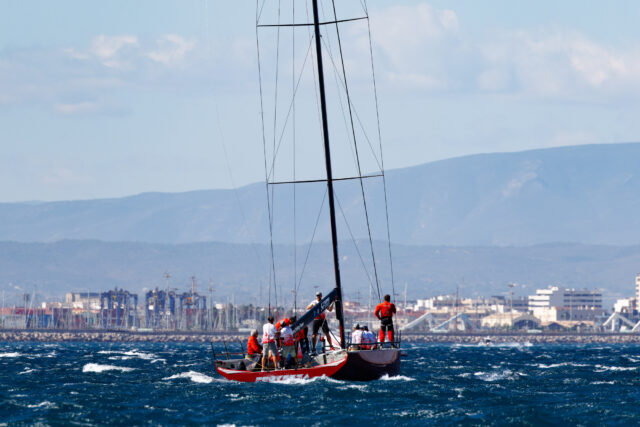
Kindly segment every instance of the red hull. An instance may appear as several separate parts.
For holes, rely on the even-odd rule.
[[[347,356],[338,361],[309,368],[291,369],[261,372],[243,371],[228,369],[220,367],[215,367],[219,374],[229,380],[243,382],[273,382],[282,381],[288,379],[306,379],[316,377],[325,376],[329,377],[333,375],[344,366],[347,361]]]

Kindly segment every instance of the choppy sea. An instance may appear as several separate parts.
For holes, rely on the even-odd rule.
[[[518,343],[486,346],[468,345],[408,345],[401,376],[365,383],[353,383],[324,378],[253,384],[233,383],[220,378],[212,369],[210,348],[205,344],[139,343],[131,344],[81,343],[0,343],[0,424],[90,425],[103,424],[139,425],[144,424],[328,425],[365,424],[376,425],[473,424],[572,424],[592,425],[640,423],[640,345],[534,345]]]

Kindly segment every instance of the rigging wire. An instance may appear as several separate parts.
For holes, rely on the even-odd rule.
[[[344,88],[344,83],[333,58],[332,52],[333,50],[331,44],[331,38],[327,36],[327,40],[324,39],[322,40],[325,45],[326,49],[325,50],[331,60],[334,78],[338,87]],[[350,133],[349,129],[349,125],[347,121],[347,117],[344,106],[342,95],[340,90],[336,91],[337,98],[339,102],[340,107],[345,128],[346,134]],[[355,168],[357,169],[357,163],[356,154],[352,145],[348,144],[350,149]]]
[[[382,170],[382,166],[380,161],[378,158],[374,148],[366,131],[366,129],[358,113],[355,103],[351,99],[351,106],[353,113],[359,124],[366,141],[367,141],[372,156],[376,162],[379,170]],[[331,61],[334,70],[334,74],[339,74],[338,67],[332,54],[331,46],[323,40],[323,42],[325,45],[328,56]],[[341,84],[343,89],[345,89],[344,81],[340,78],[335,78]],[[342,99],[338,92],[338,96],[341,102]],[[350,147],[352,151],[353,153],[353,147]]]
[[[289,106],[278,142],[273,159],[274,163],[278,154],[283,141],[289,119],[292,113],[293,103],[298,91],[308,59],[310,55],[311,49],[313,42],[313,37],[310,41],[306,56],[301,69],[296,86],[296,89],[293,94],[292,100]],[[267,177],[271,178],[274,174],[275,164],[272,164]]]
[[[292,126],[293,150],[293,189],[293,235],[294,239],[293,256],[294,275],[293,286],[293,306],[294,314],[297,313],[297,292],[296,288],[297,278],[297,231],[296,227],[297,223],[296,196],[296,130],[295,97],[296,83],[295,78],[296,74],[295,69],[295,33],[296,29],[292,26],[292,105]],[[292,0],[292,22],[295,22],[295,0]]]
[[[261,68],[260,51],[258,24],[262,11],[259,7],[259,0],[256,0],[256,41],[258,64],[258,70],[260,101],[260,111],[264,160],[265,174],[265,183],[267,195],[267,205],[270,240],[270,253],[271,259],[269,275],[268,298],[268,313],[271,314],[271,291],[272,279],[275,288],[276,277],[273,238],[273,218],[271,205],[271,201],[269,196],[268,173],[266,138],[264,112],[263,91],[262,72]],[[264,6],[264,2],[267,0],[263,0],[263,8]]]
[[[297,293],[302,282],[302,279],[304,275],[312,246],[314,241],[320,218],[322,213],[323,207],[328,193],[328,189],[326,187],[324,194],[316,219],[310,242],[308,246],[307,251],[300,275],[299,281],[297,285],[296,291]]]
[[[384,170],[384,166],[382,146],[382,141],[380,121],[379,106],[375,73],[375,69],[374,65],[370,23],[367,4],[367,0],[362,0],[367,18],[367,23],[370,57],[372,76],[374,91],[375,105],[378,137],[380,149],[381,169],[383,185],[385,212],[387,231],[388,252],[389,254],[392,291],[395,298],[395,285],[392,253],[391,244],[391,238],[388,205],[386,177]]]
[[[280,35],[281,29],[277,26],[276,49],[275,78],[274,97],[273,131],[273,147],[272,151],[273,159],[272,158],[273,172],[275,177],[275,157],[276,135],[278,111],[279,67],[280,45]],[[271,188],[271,201],[272,217],[275,217],[275,188]],[[278,26],[281,22],[281,0],[278,0],[277,19]],[[276,306],[276,311],[278,306],[278,288],[274,278],[274,294]],[[274,268],[274,275],[275,273],[275,266]]]
[[[357,162],[358,175],[362,176],[361,166],[359,156],[357,142],[351,105],[351,99],[347,80],[340,34],[339,29],[339,24],[335,24],[340,57],[348,108],[354,146]],[[376,285],[379,289],[379,281],[371,232],[371,228],[367,205],[366,196],[364,188],[364,181],[361,177],[359,181],[361,189],[362,198],[365,215],[370,248],[373,264],[374,274]],[[337,20],[337,14],[335,6],[335,0],[332,0],[334,19]]]
[[[371,290],[373,287],[373,281],[371,280],[371,276],[367,268],[358,246],[357,242],[347,220],[347,218],[342,207],[340,200],[336,194],[336,200],[344,220],[346,226],[357,253],[360,260],[366,276],[369,282]],[[377,287],[378,298],[381,299],[381,294],[379,286]]]

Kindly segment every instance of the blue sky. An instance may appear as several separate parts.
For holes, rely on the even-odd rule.
[[[226,157],[236,186],[264,179],[258,100],[254,1],[186,1],[16,1],[0,0],[0,201],[57,200],[116,197],[148,191],[177,191],[232,187]],[[640,2],[547,1],[395,1],[369,1],[377,78],[381,104],[382,130],[386,168],[398,168],[471,153],[519,150],[577,144],[639,141],[640,137],[640,27]],[[349,33],[355,43],[362,38],[362,27]],[[367,66],[356,53],[353,67]]]

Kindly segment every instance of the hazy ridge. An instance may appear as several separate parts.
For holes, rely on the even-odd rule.
[[[633,245],[640,242],[640,178],[639,173],[640,143],[564,147],[513,153],[475,155],[435,162],[409,168],[387,171],[392,238],[396,244],[439,245],[509,245],[522,246],[561,241],[591,244]],[[107,241],[133,241],[159,243],[182,243],[215,241],[233,243],[268,242],[268,224],[264,184],[253,184],[236,190],[207,190],[173,194],[149,193],[114,199],[37,203],[0,203],[0,241],[49,242],[64,239],[93,239]],[[323,184],[297,186],[296,221],[299,241],[309,241],[324,193]],[[277,190],[273,236],[280,243],[292,243],[293,206],[291,189],[281,185]],[[366,185],[375,239],[386,239],[380,180],[367,180]],[[361,213],[357,182],[337,183],[337,195],[347,217],[358,217]],[[327,241],[328,234],[327,215],[321,215],[316,239]],[[364,228],[354,228],[357,238],[365,237]],[[345,227],[341,226],[342,238],[347,238]]]
[[[54,243],[0,243],[0,283],[17,285],[25,291],[57,296],[71,290],[101,290],[120,287],[139,292],[144,288],[165,287],[163,273],[168,270],[172,275],[171,286],[186,290],[192,275],[198,277],[199,289],[206,292],[211,278],[217,300],[223,300],[234,295],[240,300],[254,303],[267,298],[269,249],[267,245],[212,243],[199,243],[172,245],[144,243],[84,241],[62,241]],[[634,278],[640,268],[640,245],[626,247],[572,244],[549,244],[526,247],[462,247],[393,245],[396,293],[402,293],[407,282],[409,299],[456,291],[454,286],[459,285],[461,294],[466,296],[502,294],[507,291],[507,283],[514,281],[523,284],[515,291],[522,295],[532,293],[535,288],[558,283],[578,288],[603,288],[609,301],[615,298],[634,294]],[[326,290],[333,285],[328,243],[313,246],[298,292],[302,301],[311,298],[315,284]],[[341,265],[347,297],[366,302],[369,296],[369,285],[353,245],[346,242],[341,251]],[[293,285],[293,247],[277,245],[276,255],[280,296],[290,302]],[[386,244],[375,244],[382,292],[391,292]],[[300,278],[306,247],[298,247],[298,278]],[[21,291],[10,287],[3,287],[10,294],[20,295]]]

